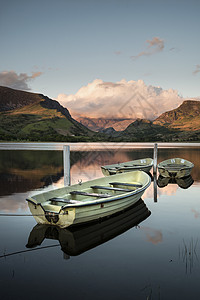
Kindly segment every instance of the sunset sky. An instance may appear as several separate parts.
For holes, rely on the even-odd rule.
[[[143,91],[150,92],[148,101],[154,98],[153,89],[156,95],[165,94],[159,101],[159,105],[166,107],[163,103],[168,96],[174,94],[175,103],[181,102],[180,98],[200,97],[200,36],[199,32],[200,24],[200,0],[187,1],[181,0],[174,1],[150,0],[100,0],[37,0],[33,1],[27,0],[1,0],[0,17],[0,34],[1,40],[0,55],[1,59],[0,70],[0,84],[15,88],[44,94],[65,104],[73,100],[75,105],[89,101],[88,108],[94,100],[96,106],[95,98],[91,90],[96,88],[100,94],[96,96],[103,99],[108,88],[116,95],[116,87],[123,86],[116,97],[120,98],[120,93],[128,93],[130,86],[137,86],[138,93],[143,95]],[[96,83],[106,89],[100,91]],[[174,102],[174,100],[168,103],[167,109]],[[138,88],[142,84],[142,89]],[[83,109],[87,110],[87,106]]]

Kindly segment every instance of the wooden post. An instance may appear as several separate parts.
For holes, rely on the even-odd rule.
[[[157,171],[157,143],[155,143],[154,146],[154,156],[153,160],[154,158],[153,172],[155,175]]]
[[[64,184],[65,186],[69,186],[71,184],[70,171],[70,146],[66,145],[64,145],[63,148],[63,159],[64,175]]]

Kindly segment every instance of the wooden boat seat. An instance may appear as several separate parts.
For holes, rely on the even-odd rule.
[[[72,200],[70,199],[66,199],[55,197],[56,198],[52,198],[48,200],[54,203],[59,203],[57,202],[68,204],[73,204],[81,202],[79,201]]]
[[[168,168],[182,168],[189,167],[189,166],[182,164],[166,164],[168,165],[164,165],[161,167]]]
[[[131,167],[142,167],[144,165],[138,165],[134,164],[136,165],[132,164],[130,165],[125,165],[121,166],[121,168],[126,167],[126,168]]]
[[[103,198],[107,198],[111,196],[107,194],[90,193],[79,191],[71,191],[70,194],[73,195],[79,195],[91,197]]]
[[[106,186],[91,186],[91,188],[96,189],[102,189],[115,191],[130,192],[133,190],[121,188],[110,187]]]
[[[126,183],[114,182],[110,182],[112,183],[108,183],[114,186],[117,185],[121,185],[126,186],[135,187],[139,188],[143,186],[140,184],[136,184]]]

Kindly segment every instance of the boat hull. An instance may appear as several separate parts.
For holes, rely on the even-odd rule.
[[[31,197],[27,199],[30,211],[38,224],[42,224],[55,225],[61,227],[67,227],[71,225],[86,223],[109,216],[127,208],[137,202],[141,197],[146,189],[150,185],[151,181],[150,177],[146,173],[139,171],[131,172],[127,175],[125,174],[112,175],[112,181],[110,177],[103,177],[103,180],[99,179],[84,183],[81,186],[85,191],[90,186],[100,182],[105,184],[111,181],[129,182],[135,182],[135,176],[138,177],[141,187],[126,193],[125,192],[121,193],[112,192],[111,196],[106,198],[90,199],[87,201],[75,201],[76,203],[63,206],[49,205],[46,204],[50,198],[55,197],[62,196],[72,190],[76,189],[80,189],[80,185],[76,185],[48,192]]]
[[[114,175],[115,174],[127,172],[130,172],[138,170],[148,173],[149,173],[153,165],[153,159],[149,158],[144,158],[146,159],[141,159],[127,162],[109,165],[103,166],[101,166],[101,169],[104,176]]]
[[[58,240],[61,246],[62,251],[66,254],[71,256],[78,255],[110,240],[123,233],[133,227],[138,225],[147,218],[151,215],[151,213],[146,206],[143,200],[140,199],[137,203],[126,210],[103,220],[100,222],[93,222],[92,224],[88,224],[84,226],[79,226],[68,228],[62,228],[45,225],[37,224],[32,230],[29,236],[28,242],[26,246],[28,248],[34,248],[41,245],[45,239],[51,239]]]

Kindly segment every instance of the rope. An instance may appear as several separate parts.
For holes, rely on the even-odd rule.
[[[19,251],[6,254],[0,256],[0,258],[4,258],[5,257],[14,255],[24,253],[33,251],[40,250],[48,248],[52,248],[55,247],[60,246],[60,244],[56,244],[56,245],[45,246],[43,247],[31,249]]]
[[[38,215],[38,217],[41,216],[51,216],[48,214],[43,213],[45,214],[35,214],[37,215],[29,214],[12,214],[0,213],[0,217],[3,216],[9,217],[11,216],[15,217],[20,216],[20,217],[23,216],[27,217],[25,216],[32,216],[30,217],[35,216],[37,217]],[[53,215],[50,215],[53,217],[59,215],[57,214]],[[60,214],[63,215],[65,214]]]
[[[16,217],[16,216],[42,216],[42,215],[32,215],[32,214],[7,214],[5,213],[5,214],[2,213],[2,214],[0,214],[0,216],[8,216],[9,217],[10,216]],[[44,216],[44,215],[43,216]]]

